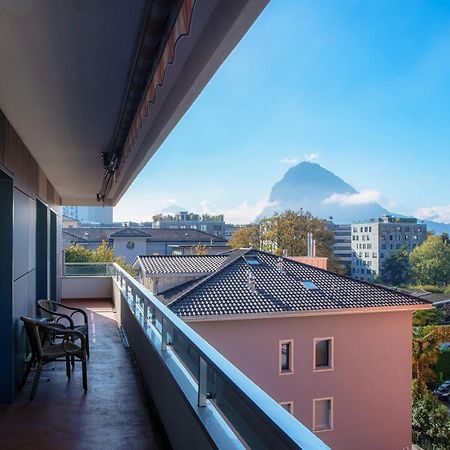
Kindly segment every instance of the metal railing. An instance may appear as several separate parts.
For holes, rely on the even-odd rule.
[[[67,261],[64,265],[64,276],[84,276],[112,276],[112,263],[67,263]]]
[[[197,393],[197,407],[201,408],[213,406],[219,413],[243,445],[248,448],[323,450],[330,448],[240,371],[160,301],[148,290],[137,282],[117,264],[112,265],[112,275],[135,318],[145,331],[149,341],[156,334],[161,337],[158,341],[162,353],[171,355],[181,363],[196,385]]]

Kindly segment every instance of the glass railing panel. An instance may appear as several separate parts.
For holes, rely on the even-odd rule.
[[[64,275],[68,277],[69,276],[111,276],[112,272],[111,271],[112,263],[65,263],[65,268]]]

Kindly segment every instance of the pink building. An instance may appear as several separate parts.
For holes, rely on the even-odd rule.
[[[335,450],[399,450],[411,448],[411,320],[413,310],[429,308],[428,303],[410,296],[267,253],[251,250],[238,250],[229,253],[223,261],[207,257],[143,257],[135,264],[147,267],[146,284],[151,287],[150,279],[161,287],[168,279],[173,287],[158,293],[161,299],[234,364]],[[174,281],[177,273],[181,277],[178,284]]]

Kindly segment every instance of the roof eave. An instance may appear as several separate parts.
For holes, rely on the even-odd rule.
[[[259,313],[207,315],[201,316],[180,316],[184,321],[189,322],[223,321],[238,320],[275,319],[302,317],[311,317],[326,316],[343,315],[358,314],[381,313],[406,312],[414,312],[418,310],[426,310],[434,308],[432,304],[419,304],[417,305],[407,305],[359,308],[335,309],[304,311],[275,312]]]

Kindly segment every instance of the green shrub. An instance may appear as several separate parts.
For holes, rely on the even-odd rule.
[[[450,419],[448,416],[447,408],[436,399],[431,393],[427,392],[419,396],[417,391],[413,390],[412,424],[415,438],[415,442],[419,445],[424,444],[435,446],[436,449],[446,450],[450,450]]]

